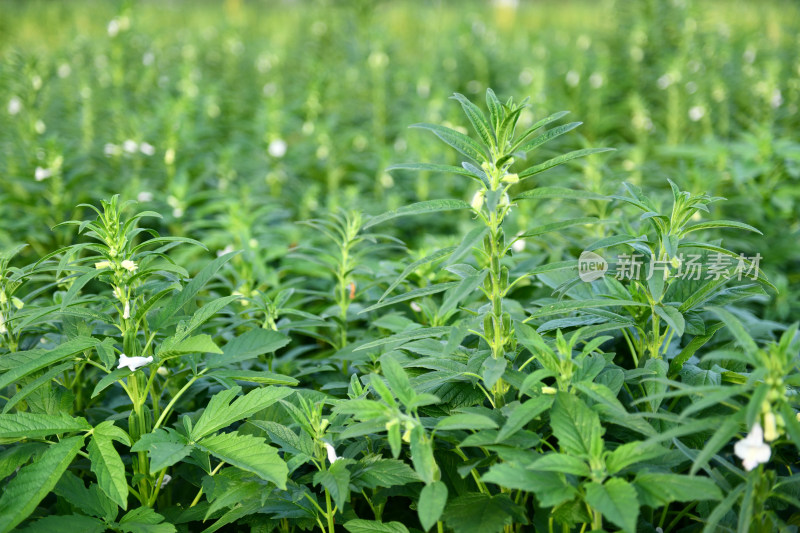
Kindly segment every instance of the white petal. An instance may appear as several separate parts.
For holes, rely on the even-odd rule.
[[[327,453],[328,459],[331,464],[335,462],[338,458],[336,454],[335,449],[332,445],[326,442],[325,446]]]

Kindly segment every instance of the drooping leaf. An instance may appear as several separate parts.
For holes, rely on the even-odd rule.
[[[91,430],[91,427],[83,417],[72,417],[64,413],[55,415],[21,412],[10,414],[0,414],[0,439],[16,439],[45,437],[51,435]]]
[[[424,531],[429,530],[440,518],[447,502],[448,494],[447,486],[442,481],[437,481],[427,485],[421,491],[417,507],[418,516]]]
[[[380,521],[360,519],[352,519],[344,524],[344,528],[351,533],[408,533],[408,529],[400,522],[394,521],[386,523]]]
[[[222,356],[208,358],[208,368],[214,368],[240,362],[257,357],[262,354],[275,352],[290,342],[289,337],[277,331],[258,328],[246,332],[227,343],[222,349]]]
[[[59,479],[82,447],[84,438],[79,436],[64,439],[57,443],[52,445],[34,462],[21,468],[18,473],[4,488],[0,501],[0,532],[10,531],[32,513],[41,501],[55,486]]]
[[[348,460],[339,459],[332,464],[328,470],[319,471],[314,474],[313,480],[315,485],[322,485],[328,492],[338,508],[342,509],[346,501],[349,501],[350,495],[349,484],[350,486],[350,472],[347,468]]]
[[[640,507],[636,491],[630,483],[620,478],[612,478],[603,483],[591,482],[586,485],[586,502],[603,515],[607,519],[627,533],[635,533]]]
[[[708,477],[692,476],[654,472],[638,472],[633,484],[637,491],[640,503],[655,509],[673,502],[689,502],[699,500],[721,500],[723,495],[716,483]]]
[[[578,397],[562,392],[558,392],[550,415],[552,431],[558,440],[560,446],[567,452],[576,456],[588,459],[593,457],[597,458],[601,455],[603,447],[602,436],[604,432],[597,414],[592,410]]]
[[[116,427],[112,421],[105,421],[94,428],[87,449],[91,463],[91,470],[96,476],[100,487],[107,496],[124,510],[127,509],[128,486],[125,474],[125,467],[119,454],[114,447],[113,441],[116,440],[124,444],[130,445],[130,440],[127,434],[120,428]]]
[[[255,389],[243,396],[233,400],[242,389],[238,386],[218,393],[212,397],[203,413],[194,425],[192,431],[192,438],[196,440],[228,426],[237,421],[252,415],[293,393],[291,389],[283,387],[267,387]]]
[[[497,533],[503,530],[504,526],[514,523],[527,524],[527,519],[523,509],[512,502],[507,495],[503,494],[492,496],[481,493],[467,493],[449,502],[444,513],[444,521],[457,533]]]

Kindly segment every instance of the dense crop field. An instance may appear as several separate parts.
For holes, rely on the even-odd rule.
[[[800,6],[792,1],[408,2],[391,1],[57,2],[0,2],[0,531],[161,533],[205,531],[399,533],[798,531],[800,513]]]

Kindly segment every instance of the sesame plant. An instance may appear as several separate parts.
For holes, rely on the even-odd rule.
[[[541,8],[493,4],[468,24],[471,47],[445,13],[387,3],[380,18],[368,7],[319,6],[326,17],[287,4],[265,23],[269,37],[255,36],[250,4],[191,9],[186,20],[213,12],[219,20],[199,37],[184,31],[155,40],[142,23],[150,7],[125,5],[101,33],[50,59],[25,50],[8,54],[0,72],[0,175],[0,531],[214,532],[436,533],[795,531],[800,523],[800,400],[800,333],[791,316],[795,262],[797,158],[792,107],[800,103],[796,72],[779,64],[797,57],[793,21],[757,41],[742,29],[699,30],[691,3],[624,5],[607,18],[627,30],[610,40],[593,21],[568,43],[545,32],[521,33],[503,50],[493,44]],[[401,15],[452,38],[420,53],[418,33],[386,24],[383,14]],[[370,69],[363,83],[342,85],[360,74],[355,64]],[[498,98],[500,93],[525,91],[533,99]],[[567,106],[588,123],[566,122]],[[755,120],[761,133],[737,135]],[[762,232],[778,247],[762,250]]]

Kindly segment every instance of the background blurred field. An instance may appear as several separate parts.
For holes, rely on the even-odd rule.
[[[38,257],[70,241],[72,233],[49,227],[77,215],[74,206],[118,193],[164,215],[162,231],[197,238],[213,249],[243,248],[238,284],[268,286],[275,282],[270,268],[306,230],[292,223],[337,207],[356,208],[372,215],[414,200],[451,196],[470,198],[470,184],[453,176],[386,173],[389,164],[408,161],[447,162],[456,158],[442,143],[408,125],[422,121],[466,127],[459,107],[447,98],[456,91],[476,99],[490,86],[502,97],[530,97],[531,107],[523,122],[566,108],[585,125],[551,150],[608,145],[618,152],[541,176],[540,183],[564,182],[601,193],[615,192],[624,180],[641,185],[655,196],[668,190],[667,177],[686,189],[728,197],[711,216],[740,220],[759,227],[766,237],[737,237],[730,246],[737,251],[765,256],[763,266],[782,293],[766,306],[766,317],[784,321],[797,317],[800,274],[800,6],[797,2],[705,2],[644,0],[585,2],[326,2],[0,2],[0,247],[26,241],[28,258]],[[450,215],[397,226],[408,244],[434,246],[469,220]],[[563,208],[541,205],[535,210],[520,211],[513,222],[521,227]]]

